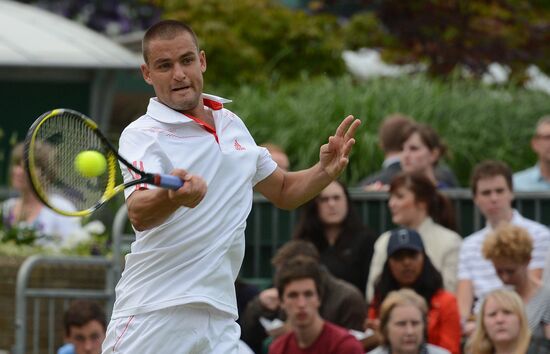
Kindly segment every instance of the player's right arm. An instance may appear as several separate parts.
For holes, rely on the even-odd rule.
[[[146,190],[136,190],[127,198],[126,202],[128,210],[128,216],[132,224],[136,230],[141,231],[155,227],[161,224],[173,213],[180,207],[186,207],[193,208],[199,204],[205,196],[207,189],[206,182],[201,177],[187,173],[186,170],[176,169],[170,174],[180,177],[184,182],[183,186],[177,190],[172,190],[161,188]]]

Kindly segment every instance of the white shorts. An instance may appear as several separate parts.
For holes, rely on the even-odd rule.
[[[125,354],[203,354],[218,353],[237,354],[240,334],[240,328],[231,315],[225,313],[208,306],[197,305],[193,304],[173,307],[142,314],[114,319],[109,323],[105,340],[102,347],[102,354],[120,353]]]

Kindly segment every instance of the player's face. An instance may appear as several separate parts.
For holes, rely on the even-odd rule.
[[[319,216],[321,222],[325,225],[340,225],[344,220],[348,212],[347,200],[343,188],[336,182],[332,182],[320,193],[317,199]]]
[[[508,259],[493,259],[492,262],[496,272],[499,277],[504,284],[509,285],[517,286],[523,282],[524,280],[528,278],[528,262],[524,264],[519,264]]]
[[[537,129],[536,135],[532,138],[531,144],[532,148],[538,156],[539,160],[546,163],[550,163],[550,123],[545,123],[540,125]]]
[[[427,217],[426,204],[417,202],[414,193],[404,186],[401,186],[391,193],[388,204],[392,215],[392,220],[395,224],[410,228],[415,228]]]
[[[424,263],[424,257],[423,253],[417,251],[404,249],[394,253],[388,260],[390,271],[398,283],[402,287],[408,287],[414,284],[419,277],[422,271]]]
[[[439,153],[437,149],[431,150],[425,144],[418,133],[414,133],[403,143],[403,150],[401,156],[401,163],[402,169],[406,172],[422,172],[432,168],[433,164],[437,161]]]
[[[311,326],[319,315],[318,310],[320,306],[320,299],[313,279],[308,278],[292,281],[286,285],[282,299],[281,307],[284,309],[288,317],[288,319],[293,327],[304,328]]]
[[[519,317],[515,312],[499,303],[494,298],[489,297],[485,304],[483,312],[483,324],[488,336],[493,343],[513,343],[519,335],[520,329],[520,321]]]
[[[392,353],[418,353],[419,347],[424,341],[424,326],[421,311],[416,307],[412,305],[401,305],[396,307],[391,311],[387,326],[387,335],[392,349]]]
[[[511,216],[512,210],[513,193],[509,187],[504,176],[498,174],[498,176],[483,178],[477,181],[476,192],[474,196],[474,201],[481,212],[490,222],[500,222],[506,220]]]
[[[183,32],[172,39],[154,39],[149,42],[148,53],[148,63],[141,66],[143,76],[145,81],[154,87],[155,93],[161,102],[175,110],[192,113],[201,103],[201,97],[203,86],[203,74],[206,69],[206,59],[203,51],[199,52],[191,34],[187,32]]]
[[[74,345],[75,349],[75,354],[101,354],[101,349],[102,343],[105,338],[105,330],[102,325],[102,324],[95,320],[93,320],[80,327],[74,326],[70,327],[70,335],[65,339]]]

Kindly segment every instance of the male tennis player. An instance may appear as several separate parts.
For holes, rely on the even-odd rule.
[[[293,209],[315,196],[345,169],[360,121],[349,116],[342,121],[335,133],[320,150],[320,162],[305,171],[285,172],[276,165],[265,148],[258,147],[240,118],[223,107],[224,99],[202,93],[206,59],[191,28],[180,22],[169,20],[154,24],[146,33],[143,40],[144,63],[141,68],[144,80],[154,88],[157,97],[151,99],[146,114],[129,125],[120,137],[120,152],[141,169],[153,172],[169,172],[185,181],[183,186],[175,191],[143,186],[126,190],[126,202],[130,219],[136,231],[136,239],[126,260],[125,268],[116,290],[116,301],[102,353],[236,353],[240,331],[235,321],[237,314],[234,283],[243,259],[245,242],[244,235],[246,220],[252,205],[253,187],[280,208]],[[124,181],[134,178],[128,170],[122,166]]]

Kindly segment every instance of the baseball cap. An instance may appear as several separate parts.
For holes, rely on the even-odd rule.
[[[398,251],[405,249],[412,250],[420,252],[424,252],[424,246],[421,238],[417,231],[411,229],[403,228],[399,228],[391,231],[390,237],[388,242],[387,251],[388,258]]]

